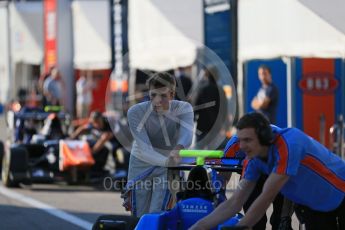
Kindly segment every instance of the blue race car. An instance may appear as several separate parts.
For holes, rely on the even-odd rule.
[[[152,213],[143,215],[138,221],[135,229],[140,230],[148,229],[157,230],[165,229],[174,230],[182,230],[187,229],[199,220],[211,213],[217,205],[224,201],[225,197],[225,191],[220,183],[214,183],[220,180],[218,177],[220,171],[235,172],[241,172],[242,168],[242,159],[222,159],[223,155],[223,151],[189,150],[183,150],[179,152],[181,157],[197,157],[196,164],[194,162],[169,168],[169,172],[191,170],[186,183],[194,183],[198,181],[200,186],[196,190],[196,186],[192,188],[181,186],[182,189],[176,195],[178,201],[173,209],[159,213]],[[133,229],[133,227],[129,227],[128,221],[119,220],[117,216],[101,216],[93,226],[93,230],[104,229],[122,230],[129,229]],[[243,216],[241,213],[236,215],[214,229],[224,229],[236,225]],[[170,181],[172,177],[168,175]],[[176,175],[180,173],[173,173]]]

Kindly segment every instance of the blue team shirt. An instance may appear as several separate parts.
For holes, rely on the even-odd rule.
[[[336,209],[345,197],[345,162],[340,158],[318,142],[301,131],[295,128],[290,128],[282,129],[272,125],[272,129],[276,136],[274,143],[270,146],[267,162],[258,157],[244,161],[243,170],[243,177],[248,180],[255,181],[263,174],[269,175],[271,173],[275,173],[283,175],[288,175],[290,178],[280,191],[285,197],[298,204],[305,205],[312,209],[326,212]],[[239,142],[237,136],[234,136],[228,143],[224,151],[226,157],[236,157],[243,156],[243,152],[239,149]]]

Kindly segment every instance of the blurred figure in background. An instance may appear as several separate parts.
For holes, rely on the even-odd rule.
[[[49,68],[49,70],[45,72],[40,75],[38,80],[37,89],[39,94],[43,96],[42,97],[41,101],[43,108],[46,104],[47,106],[47,100],[45,96],[44,95],[44,88],[43,90],[45,80],[51,75],[51,71],[56,67],[54,66],[53,66]]]
[[[14,126],[15,130],[14,135],[15,143],[26,143],[24,144],[30,143],[31,140],[33,136],[34,135],[38,133],[40,126],[38,121],[34,118],[24,119],[26,118],[20,117],[25,114],[32,113],[40,113],[44,111],[40,108],[40,107],[32,105],[30,102],[30,98],[29,94],[27,90],[23,88],[20,88],[17,93],[18,108],[19,110],[14,112],[17,112],[17,117],[19,117],[14,120]]]
[[[63,89],[62,91],[64,82],[63,84],[59,70],[55,67],[51,70],[51,74],[44,80],[43,87],[43,93],[46,98],[47,104],[48,105],[63,105],[63,96],[64,98]]]
[[[258,69],[258,73],[259,79],[262,85],[257,94],[253,99],[251,103],[251,105],[254,110],[263,114],[267,117],[272,124],[276,124],[276,114],[278,103],[279,94],[278,89],[273,83],[271,73],[271,71],[269,67],[265,65],[261,65]]]
[[[81,76],[80,77],[76,83],[77,103],[76,112],[77,110],[77,117],[80,118],[86,118],[89,114],[90,105],[91,105],[93,98],[92,96],[93,82],[85,76],[85,72],[81,72]]]
[[[99,172],[103,171],[104,167],[106,163],[109,152],[114,153],[120,148],[122,147],[114,135],[108,120],[101,112],[97,111],[92,111],[89,117],[89,122],[86,124],[79,127],[72,133],[70,137],[75,140],[79,136],[88,133],[91,138],[87,138],[90,145],[94,159],[95,159],[96,163],[93,167],[93,171]],[[128,166],[128,162],[122,162],[115,158],[116,170],[118,171],[120,170],[127,171]]]
[[[190,91],[192,86],[192,82],[190,78],[186,73],[184,68],[180,67],[175,71],[176,83],[177,83],[175,99],[177,100],[188,101],[188,97],[189,91]]]
[[[38,82],[38,91],[43,94],[43,89],[44,81],[51,75],[51,71],[56,67],[54,66],[53,66],[49,68],[49,70],[40,75]]]
[[[203,79],[195,98],[193,100],[193,104],[195,112],[195,119],[197,123],[196,138],[197,143],[196,147],[199,149],[209,148],[212,141],[222,129],[226,121],[227,117],[227,100],[223,88],[216,83],[219,78],[219,74],[215,66],[212,66],[205,69],[204,79]]]

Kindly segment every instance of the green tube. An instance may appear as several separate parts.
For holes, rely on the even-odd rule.
[[[223,157],[223,151],[219,150],[180,150],[179,155],[182,157],[196,157],[196,164],[199,165],[204,165],[205,159],[206,158],[219,158]]]

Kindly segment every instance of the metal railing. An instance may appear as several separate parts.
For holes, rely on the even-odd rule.
[[[345,159],[345,143],[344,145],[345,139],[345,125],[343,115],[339,115],[337,120],[335,124],[330,128],[329,132],[330,142],[329,140],[330,147],[329,145],[330,150],[331,150],[338,155],[343,159]]]

